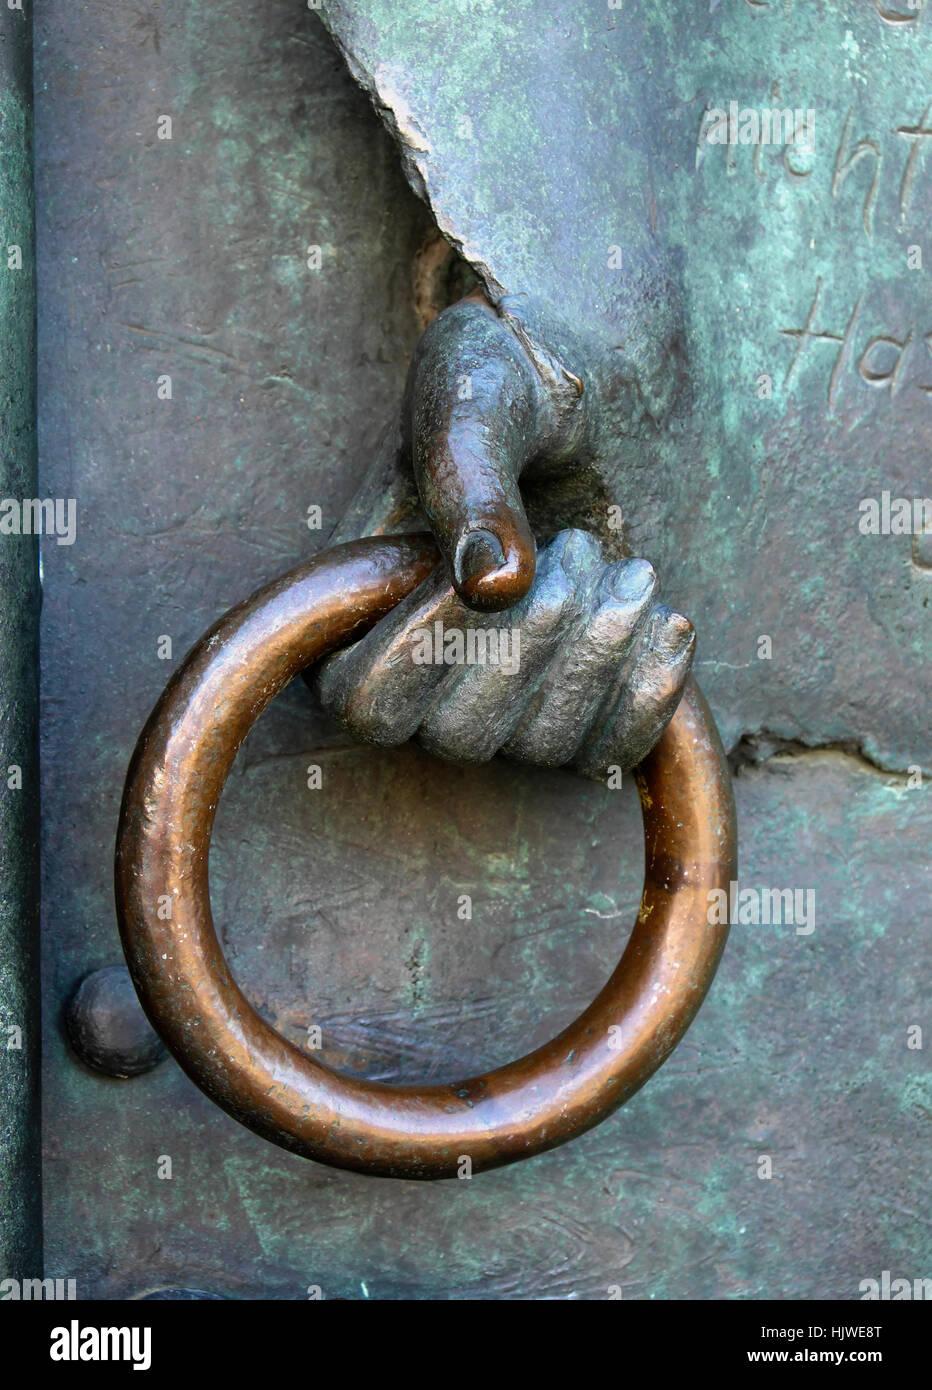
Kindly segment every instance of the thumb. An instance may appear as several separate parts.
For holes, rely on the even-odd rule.
[[[405,419],[414,472],[424,509],[452,572],[455,589],[467,606],[491,612],[511,607],[527,593],[534,579],[536,547],[517,484],[522,469],[538,452],[548,408],[547,396],[533,363],[515,335],[486,302],[470,297],[446,310],[434,320],[423,335],[409,375]]]

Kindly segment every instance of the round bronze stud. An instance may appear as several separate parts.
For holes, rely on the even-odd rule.
[[[736,828],[728,768],[711,714],[696,684],[690,683],[668,730],[637,772],[646,838],[645,884],[637,922],[618,967],[591,1006],[559,1036],[534,1052],[482,1076],[451,1084],[402,1085],[373,1082],[338,1074],[279,1035],[251,1006],[230,974],[211,919],[207,854],[216,807],[239,746],[262,710],[303,667],[366,630],[425,577],[437,559],[428,536],[370,538],[335,548],[270,584],[225,615],[198,643],[168,685],[142,733],[129,770],[121,813],[116,856],[116,896],[123,946],[136,989],[151,1022],[187,1074],[218,1105],[261,1136],[312,1160],[373,1175],[431,1180],[492,1168],[549,1150],[597,1125],[641,1087],[680,1041],[710,986],[729,928],[708,923],[710,891],[727,888],[735,875]]]

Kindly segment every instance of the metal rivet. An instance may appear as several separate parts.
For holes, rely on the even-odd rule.
[[[69,1002],[66,1012],[67,1031],[74,1051],[87,1066],[112,1077],[127,1078],[151,1071],[168,1053],[146,1018],[127,969],[122,965],[112,965],[96,971],[82,982]]]

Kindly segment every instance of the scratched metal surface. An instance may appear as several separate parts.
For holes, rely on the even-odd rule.
[[[601,470],[610,504],[622,507],[630,552],[650,558],[663,578],[667,600],[694,621],[699,635],[696,670],[719,716],[727,745],[754,728],[808,743],[848,742],[887,769],[932,762],[929,599],[932,588],[932,539],[859,533],[860,500],[888,492],[912,499],[930,494],[928,438],[932,381],[932,296],[927,232],[932,210],[932,14],[903,5],[720,0],[713,4],[607,5],[604,0],[514,0],[504,7],[471,0],[402,5],[393,0],[322,0],[324,15],[399,144],[412,185],[425,193],[444,231],[492,284],[514,296],[539,295],[575,330],[589,333],[584,372],[621,391],[614,362],[638,370],[640,318],[623,310],[629,260],[665,253],[678,304],[684,381],[670,406],[647,405],[656,425],[625,448],[626,417],[613,418]],[[780,107],[814,111],[814,150],[700,141],[708,108],[729,109]],[[762,672],[759,637],[771,637],[774,656]],[[923,267],[911,268],[909,252],[918,246]]]
[[[0,795],[0,1252],[2,1276],[31,1277],[40,1265],[38,1092],[40,1057],[38,1026],[38,763],[37,731],[39,582],[38,543],[34,536],[4,534],[0,543],[0,765],[3,780]],[[26,15],[9,10],[0,17],[0,203],[3,229],[0,256],[0,493],[5,498],[34,497],[36,487],[35,378],[35,276],[32,149],[31,36]]]
[[[910,1026],[925,1023],[927,977],[917,904],[928,899],[929,793],[844,752],[795,752],[743,767],[737,783],[744,884],[815,887],[815,931],[736,926],[712,995],[683,1045],[647,1089],[606,1125],[565,1149],[467,1183],[380,1183],[302,1163],[246,1133],[209,1104],[172,1063],[127,1083],[86,1072],[65,1046],[60,1011],[78,977],[118,957],[109,866],[122,777],[138,728],[178,656],[224,607],[319,544],[341,514],[395,400],[415,336],[410,265],[428,224],[404,183],[395,152],[313,16],[299,3],[163,3],[136,9],[50,0],[38,15],[41,462],[44,492],[79,498],[78,542],[48,550],[43,621],[44,909],[44,1157],[47,1274],[77,1278],[80,1296],[124,1297],[171,1284],[242,1298],[367,1297],[468,1298],[743,1297],[856,1297],[861,1278],[928,1275],[928,1052],[907,1047]],[[212,862],[216,915],[233,968],[256,1004],[295,1040],[316,1022],[332,1060],[382,1077],[454,1076],[505,1058],[560,1026],[599,987],[619,953],[638,899],[641,857],[636,801],[554,772],[439,767],[414,749],[379,754],[346,747],[295,687],[264,717],[240,758],[219,812]],[[725,515],[715,593],[705,611],[707,654],[732,661],[731,628],[757,629],[746,580],[740,603],[719,587],[733,560]],[[758,750],[760,725],[776,723],[777,698],[756,665],[716,703]],[[879,455],[900,402],[866,388],[874,414],[862,423]],[[780,562],[815,603],[828,572],[796,559],[789,540]],[[904,698],[896,665],[882,673],[891,703],[916,726],[917,686]],[[851,727],[813,717],[806,734],[824,741]],[[836,466],[815,502],[834,517]],[[323,274],[306,270],[303,250],[324,247]],[[308,504],[323,506],[325,532],[307,532]],[[174,114],[173,141],[156,142],[158,115]],[[798,707],[816,710],[826,666]],[[156,377],[173,375],[173,400],[156,400]],[[457,918],[459,894],[473,895],[472,921]],[[307,789],[309,763],[323,766],[323,788]],[[172,635],[174,661],[158,660],[157,640]],[[156,1176],[160,1155],[173,1158],[171,1180]],[[759,1178],[761,1156],[772,1157],[773,1178]]]

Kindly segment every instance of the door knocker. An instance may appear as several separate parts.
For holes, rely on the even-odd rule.
[[[709,892],[726,889],[735,872],[736,828],[728,767],[712,717],[696,684],[687,677],[664,733],[637,769],[646,845],[645,885],[634,932],[612,977],[589,1008],[553,1041],[495,1071],[448,1085],[390,1085],[338,1074],[279,1035],[250,1005],[229,972],[213,926],[208,887],[208,851],[213,818],[237,750],[259,714],[296,674],[336,649],[358,638],[428,580],[438,559],[434,541],[424,534],[367,538],[337,546],[286,574],[228,612],[195,646],[165,690],[140,737],[128,774],[116,844],[116,899],[123,946],[136,989],[153,1025],[190,1078],[232,1117],[282,1147],[317,1161],[378,1176],[426,1179],[457,1176],[467,1158],[474,1173],[538,1154],[577,1136],[605,1119],[651,1076],[681,1039],[710,986],[729,927],[708,922]]]

